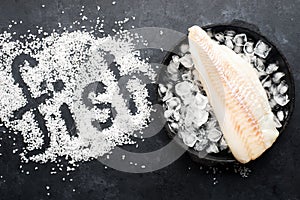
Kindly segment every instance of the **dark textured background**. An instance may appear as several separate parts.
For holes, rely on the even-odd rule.
[[[206,170],[202,170],[185,155],[169,166],[156,172],[144,174],[130,174],[107,169],[98,161],[82,164],[76,172],[71,174],[68,178],[74,178],[73,182],[62,182],[63,173],[55,176],[49,174],[52,165],[40,166],[39,170],[34,172],[31,164],[28,168],[30,175],[21,174],[18,168],[18,157],[11,154],[11,143],[5,141],[1,148],[5,155],[0,158],[0,173],[3,177],[0,181],[0,200],[31,199],[129,199],[265,199],[289,199],[293,200],[300,199],[300,143],[299,126],[300,114],[298,105],[300,77],[300,59],[299,55],[300,37],[300,0],[254,0],[248,1],[210,0],[184,1],[174,0],[170,1],[162,0],[141,1],[135,0],[117,1],[116,5],[112,6],[111,1],[59,0],[44,1],[22,0],[0,0],[0,27],[2,32],[6,29],[11,20],[22,20],[23,24],[16,27],[16,31],[20,33],[39,25],[50,31],[60,22],[64,25],[69,25],[78,18],[81,6],[85,6],[86,15],[92,19],[96,14],[96,6],[100,4],[108,29],[115,19],[121,19],[127,16],[136,16],[136,20],[128,23],[129,28],[132,24],[137,27],[154,26],[168,28],[182,32],[186,32],[187,28],[194,24],[205,25],[211,23],[229,22],[234,19],[240,19],[257,25],[263,34],[277,45],[287,58],[294,74],[296,89],[296,105],[294,114],[288,127],[273,147],[260,158],[249,166],[252,172],[248,178],[244,179],[238,175],[231,172],[224,172],[218,175],[206,174]],[[169,140],[162,135],[150,139],[149,145],[156,143],[164,143]],[[46,196],[46,185],[51,186],[50,197]],[[213,185],[214,177],[218,179],[218,184]],[[42,9],[41,4],[46,4],[46,8]],[[65,14],[60,14],[63,9]],[[73,187],[76,191],[72,192]]]

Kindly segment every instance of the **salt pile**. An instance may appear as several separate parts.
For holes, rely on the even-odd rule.
[[[64,157],[70,165],[74,165],[78,162],[91,160],[110,152],[115,146],[134,143],[131,137],[135,131],[140,131],[150,122],[151,103],[147,100],[148,94],[145,83],[136,76],[144,75],[154,82],[155,74],[150,65],[139,56],[139,52],[135,50],[135,40],[140,39],[137,35],[132,35],[125,30],[115,31],[119,34],[114,36],[96,37],[94,33],[103,33],[103,20],[97,18],[97,22],[91,31],[81,30],[67,32],[65,27],[62,33],[54,32],[46,34],[41,27],[37,27],[38,34],[32,34],[22,35],[16,39],[13,33],[5,32],[0,34],[0,123],[8,129],[13,139],[16,135],[21,135],[24,143],[22,147],[13,149],[14,154],[19,154],[23,163],[34,162],[41,163],[54,162]],[[121,84],[117,81],[125,76],[127,81]],[[129,107],[129,102],[135,106],[134,113]],[[121,25],[129,20],[116,22]],[[87,20],[86,16],[81,20]]]

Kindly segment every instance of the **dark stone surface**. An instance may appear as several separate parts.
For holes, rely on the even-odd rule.
[[[251,163],[249,167],[252,171],[249,177],[245,179],[234,173],[225,171],[221,174],[212,175],[212,173],[206,174],[206,170],[200,170],[198,165],[192,162],[186,154],[169,166],[156,172],[141,174],[131,174],[105,168],[100,162],[95,161],[83,164],[67,178],[75,180],[63,182],[62,178],[66,174],[48,175],[52,165],[39,165],[39,171],[33,171],[35,165],[25,166],[30,171],[30,175],[21,174],[18,168],[19,157],[11,154],[11,140],[2,141],[1,151],[4,155],[0,159],[0,173],[3,177],[0,181],[0,200],[59,199],[150,199],[271,199],[293,200],[300,199],[300,151],[299,146],[300,142],[299,127],[300,114],[298,103],[299,97],[300,71],[299,65],[300,29],[300,0],[279,0],[269,1],[263,0],[241,1],[217,0],[177,1],[151,0],[153,1],[129,0],[117,1],[116,5],[112,5],[111,1],[57,0],[50,1],[24,0],[1,0],[0,9],[0,25],[1,31],[5,31],[11,20],[22,20],[24,24],[16,26],[16,32],[21,33],[38,25],[50,31],[60,22],[64,25],[71,25],[72,21],[79,19],[81,5],[85,6],[86,16],[93,18],[96,14],[96,6],[100,5],[102,9],[101,15],[105,16],[107,27],[113,24],[114,20],[130,16],[136,16],[136,20],[128,23],[128,28],[132,25],[138,27],[153,26],[173,29],[185,33],[188,27],[194,24],[205,25],[211,23],[229,22],[235,19],[245,20],[256,25],[265,36],[275,43],[288,59],[294,74],[296,89],[296,105],[294,114],[287,129],[272,148],[256,161]],[[163,136],[154,138],[148,145],[155,145],[155,143],[164,143],[169,139]],[[47,196],[46,185],[52,186],[50,190],[51,195]],[[214,177],[218,179],[218,184],[213,185]],[[42,4],[46,4],[46,8],[41,8]],[[65,14],[60,14],[63,9]],[[75,188],[75,193],[71,190]],[[1,136],[5,135],[1,132]]]

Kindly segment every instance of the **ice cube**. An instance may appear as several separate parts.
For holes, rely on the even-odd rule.
[[[191,82],[185,81],[178,83],[175,85],[175,90],[176,94],[183,98],[185,97],[183,96],[186,96],[191,93],[194,86]]]
[[[254,49],[254,53],[262,58],[266,58],[271,50],[271,47],[265,43],[263,41],[259,40],[256,45]]]
[[[276,71],[277,71],[279,67],[277,64],[271,63],[273,64],[269,64],[266,70],[267,75],[268,74],[271,74]]]
[[[206,150],[207,153],[218,153],[219,151],[219,150],[216,144],[215,143],[211,143],[207,149]]]
[[[277,118],[280,120],[278,121],[283,121],[284,119],[284,112],[282,111],[278,111],[277,114]]]
[[[226,38],[225,43],[225,44],[228,48],[233,49],[234,47],[234,45],[231,39]]]
[[[281,72],[278,72],[274,74],[272,79],[274,83],[279,83],[280,79],[285,76],[285,74]]]
[[[215,129],[210,129],[212,130],[208,130],[208,134],[207,136],[209,140],[213,142],[217,142],[221,139],[222,135],[222,134],[219,130]]]
[[[251,56],[254,52],[254,43],[252,42],[246,42],[243,49],[244,51],[244,53],[249,54],[251,54]]]
[[[183,136],[182,134],[182,138],[184,143],[185,144],[189,147],[193,147],[196,143],[197,141],[197,137],[193,134],[184,134]]]
[[[224,34],[220,32],[221,33],[216,33],[214,36],[216,40],[220,42],[224,42],[225,38]]]
[[[184,56],[179,59],[179,61],[185,68],[189,69],[193,67],[193,62],[191,54],[185,54]]]
[[[282,95],[286,93],[288,89],[288,85],[284,79],[282,82],[281,80],[281,82],[277,87],[277,89],[280,95],[281,94]]]
[[[240,46],[244,46],[247,41],[247,37],[246,34],[239,34],[235,35],[235,36],[233,40],[235,44],[235,45]]]
[[[284,106],[290,101],[288,95],[286,95],[276,94],[275,96],[274,94],[274,99],[280,106]]]
[[[187,44],[182,44],[180,47],[180,52],[183,54],[187,54],[185,53],[189,52],[189,45]]]

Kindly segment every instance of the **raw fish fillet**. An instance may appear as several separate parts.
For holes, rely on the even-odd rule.
[[[258,78],[255,69],[241,57],[224,45],[219,45],[208,36],[204,30],[197,26],[194,26],[189,29],[189,36],[190,50],[194,63],[199,75],[199,79],[203,85],[227,143],[235,158],[242,163],[246,163],[257,158],[274,143],[279,134],[274,120],[274,116],[269,105],[266,93]]]

